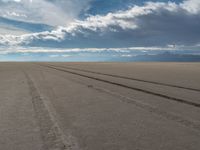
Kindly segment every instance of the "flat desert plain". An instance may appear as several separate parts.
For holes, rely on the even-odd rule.
[[[10,63],[2,62],[0,65],[0,150],[200,150],[200,63],[46,63]]]

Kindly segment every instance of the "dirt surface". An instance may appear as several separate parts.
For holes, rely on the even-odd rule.
[[[0,63],[0,149],[5,150],[134,150],[200,150],[200,90],[200,63]]]

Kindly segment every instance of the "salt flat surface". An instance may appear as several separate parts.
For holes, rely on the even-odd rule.
[[[1,98],[0,105],[0,148],[6,150],[28,150],[69,149],[92,150],[131,150],[135,149],[142,150],[199,150],[200,148],[200,75],[200,63],[0,63],[0,94]]]

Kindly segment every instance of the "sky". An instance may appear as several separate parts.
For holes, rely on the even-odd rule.
[[[167,51],[179,53],[189,53],[195,55],[200,55],[200,0],[112,0],[0,0],[0,61],[14,60],[19,61],[103,61],[112,60],[116,57],[130,57],[138,55],[155,54]]]

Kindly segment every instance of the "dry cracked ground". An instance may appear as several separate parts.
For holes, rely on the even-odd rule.
[[[0,63],[0,150],[200,150],[200,63]]]

